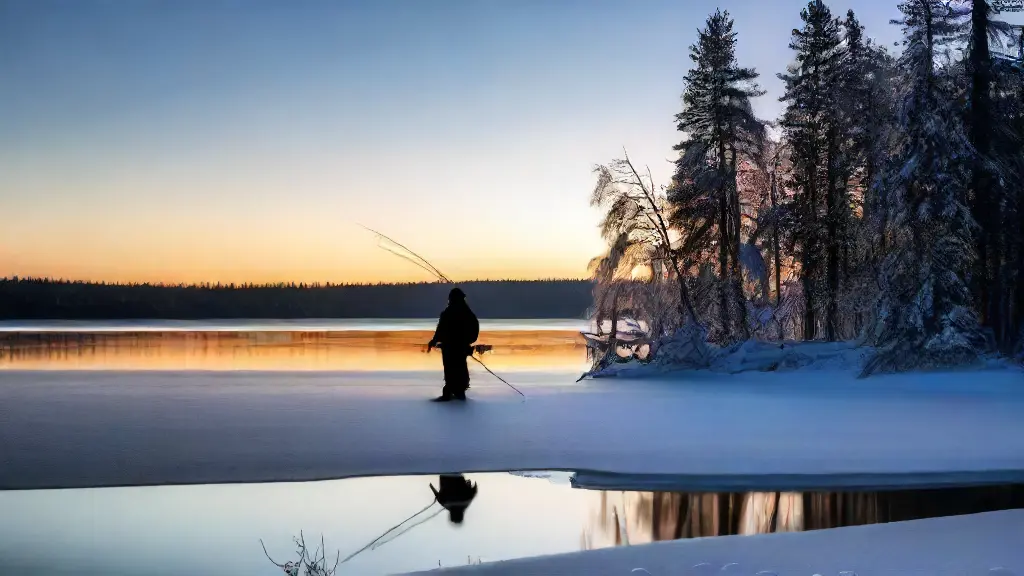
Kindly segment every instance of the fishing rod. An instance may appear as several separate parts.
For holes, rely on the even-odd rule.
[[[392,538],[382,541],[385,537],[423,513],[427,511],[438,502],[436,496],[428,505],[405,520],[392,527],[362,548],[354,552],[339,563],[344,564],[356,556],[369,549],[373,550],[378,548],[400,536],[415,527],[433,518],[443,511],[443,507],[431,515],[409,526],[397,534]]]
[[[414,528],[437,516],[445,507],[441,508],[432,514],[407,527],[390,538],[385,540],[388,535],[422,514],[439,502],[436,495],[428,505],[401,522],[392,527],[363,547],[349,555],[344,559],[340,559],[340,552],[332,569],[317,565],[324,559],[323,551],[319,546],[312,559],[312,563],[307,557],[304,539],[295,542],[302,542],[300,550],[301,555],[298,561],[281,564],[274,560],[267,551],[262,539],[260,539],[260,543],[267,558],[274,564],[289,574],[298,574],[298,570],[305,564],[308,574],[333,574],[338,566],[346,563],[367,550],[374,550],[390,542]]]
[[[388,252],[405,260],[430,273],[435,276],[438,280],[444,283],[454,284],[454,282],[444,275],[441,271],[431,264],[425,259],[407,247],[380,232],[360,224],[359,226],[372,233],[378,237],[378,246]],[[526,400],[526,395],[506,380],[491,370],[482,360],[471,354],[469,357],[482,366],[486,371],[516,392]],[[382,242],[395,245],[409,254],[403,254],[385,245],[382,245]]]
[[[441,503],[436,494],[430,503],[401,522],[393,526],[373,540],[358,550],[357,550],[336,564],[344,564],[368,550],[373,551],[391,542],[415,528],[427,522],[437,516],[447,508],[444,504],[438,509],[431,514],[422,518],[411,524],[410,522],[431,509],[434,505]],[[449,505],[463,504],[467,507],[473,498],[467,501],[451,502]],[[399,528],[404,528],[397,532]]]
[[[476,357],[471,355],[470,358],[471,358],[482,366],[486,371],[509,387],[523,397],[524,401],[526,400],[525,394],[517,388],[495,373],[481,360]]]
[[[374,234],[378,237],[378,246],[387,251],[414,264],[435,276],[440,280],[447,283],[454,283],[430,263],[410,249],[380,232],[359,224],[361,227]],[[381,245],[380,239],[395,245],[409,253],[413,258]]]

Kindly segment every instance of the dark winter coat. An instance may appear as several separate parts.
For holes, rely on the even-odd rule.
[[[441,313],[438,324],[433,337],[433,341],[441,343],[443,349],[453,350],[463,348],[468,348],[479,338],[479,322],[476,316],[464,300],[455,300]]]

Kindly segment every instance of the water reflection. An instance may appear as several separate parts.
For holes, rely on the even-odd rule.
[[[438,482],[439,488],[435,488],[433,483],[428,484],[435,498],[426,506],[392,527],[366,545],[349,555],[335,565],[345,564],[366,551],[372,551],[392,541],[434,518],[446,509],[449,513],[449,522],[454,525],[461,525],[464,519],[465,512],[477,494],[477,485],[460,474],[441,474]],[[299,563],[305,562],[305,549],[304,538],[300,532]],[[316,557],[314,557],[312,575],[328,572],[316,564]],[[286,567],[271,558],[271,562],[280,567]],[[424,515],[434,508],[438,505],[432,514]],[[324,552],[320,547],[319,552]]]
[[[732,535],[746,535],[813,530],[950,516],[1020,508],[1024,508],[1024,485],[995,486],[868,492],[813,492],[803,493],[781,492],[713,493],[657,492],[601,492],[584,539],[589,546],[625,545],[677,539]]]
[[[432,483],[430,487],[438,503],[449,512],[449,521],[455,524],[462,524],[466,510],[476,496],[477,492],[477,485],[460,474],[446,474],[439,477],[439,489],[435,489]]]
[[[340,370],[346,371],[435,370],[440,369],[440,356],[424,354],[424,346],[433,332],[420,330],[379,331],[367,330],[340,331],[198,332],[72,332],[0,333],[0,369],[31,369],[62,370],[89,369],[134,370]],[[552,330],[482,331],[480,342],[494,346],[483,358],[493,369],[510,370],[522,369],[579,371],[585,363],[586,350],[579,332]]]
[[[491,474],[360,478],[320,482],[15,491],[0,492],[0,572],[91,575],[240,575],[281,574],[262,551],[282,564],[296,551],[292,539],[302,536],[315,547],[323,540],[329,564],[340,557],[339,574],[388,574],[541,555],[683,538],[807,530],[990,511],[1024,507],[1024,485],[878,492],[740,493],[604,492],[574,488],[565,483],[517,474]]]
[[[336,555],[353,557],[338,569],[338,574],[393,574],[475,562],[507,559],[578,550],[581,524],[596,493],[535,479],[499,473],[438,476],[379,477],[317,482],[16,491],[0,491],[0,572],[118,576],[123,575],[268,575],[281,573],[264,555],[261,538],[270,557],[281,563],[294,558],[294,539],[302,535],[314,547],[323,540],[331,565]]]

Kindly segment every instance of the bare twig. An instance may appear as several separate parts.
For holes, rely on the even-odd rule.
[[[671,262],[679,281],[682,303],[691,320],[697,322],[697,317],[688,290],[685,284],[685,277],[672,250],[670,237],[667,226],[661,214],[661,209],[657,204],[653,189],[653,179],[651,178],[652,190],[648,190],[639,174],[624,149],[624,160],[640,186],[641,190],[651,206],[651,211],[657,218],[656,224],[651,214],[646,214],[648,218],[655,225],[667,252],[673,255]],[[650,178],[650,171],[648,166],[648,174]]]
[[[321,535],[321,542],[310,558],[304,535],[300,530],[300,536],[292,539],[297,547],[298,560],[281,564],[270,557],[262,540],[260,542],[265,555],[273,564],[291,576],[299,576],[301,570],[305,569],[305,576],[334,576],[339,561],[336,560],[334,567],[328,569],[326,565],[326,549],[323,537]],[[340,559],[340,552],[337,557]]]
[[[281,564],[276,561],[271,557],[269,555],[261,538],[260,540],[261,546],[263,550],[266,557],[274,564],[280,568],[285,569],[286,564]]]

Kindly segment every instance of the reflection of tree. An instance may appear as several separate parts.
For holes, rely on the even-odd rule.
[[[815,492],[809,493],[753,492],[747,493],[603,492],[589,529],[584,531],[581,544],[584,549],[687,538],[730,535],[743,535],[810,530],[976,513],[1024,507],[1024,485],[874,492]]]

